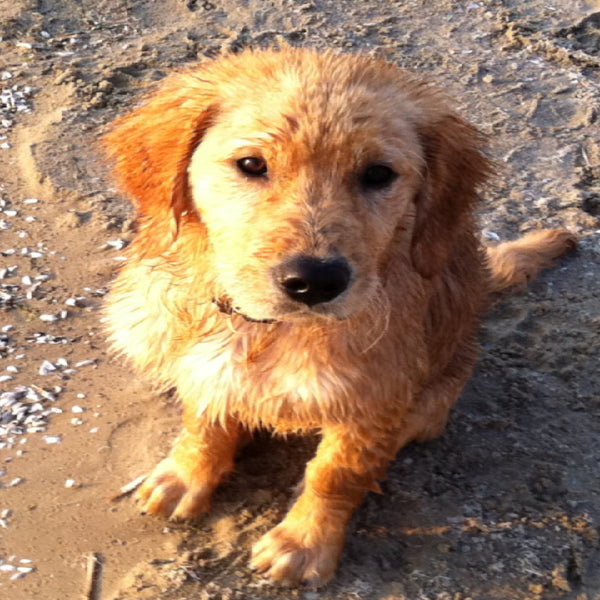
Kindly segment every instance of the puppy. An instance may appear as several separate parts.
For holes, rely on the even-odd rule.
[[[333,576],[342,548],[348,521],[368,490],[378,491],[388,463],[406,443],[438,436],[476,361],[478,316],[490,292],[527,280],[575,244],[572,234],[561,230],[542,231],[492,250],[488,260],[479,245],[473,212],[478,200],[478,189],[490,172],[481,135],[452,111],[443,95],[390,64],[365,56],[347,56],[289,48],[230,55],[167,78],[146,102],[116,123],[105,139],[119,183],[135,204],[140,228],[108,299],[107,317],[112,345],[152,380],[175,387],[183,405],[183,428],[168,457],[155,468],[138,493],[144,512],[180,519],[196,518],[209,509],[211,494],[233,467],[234,454],[244,432],[265,428],[277,433],[317,431],[323,436],[314,459],[308,464],[300,493],[284,520],[254,545],[252,566],[277,583],[322,585]]]

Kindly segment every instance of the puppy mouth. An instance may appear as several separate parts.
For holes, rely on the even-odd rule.
[[[231,299],[227,297],[222,297],[218,298],[213,298],[212,301],[221,313],[230,316],[236,313],[247,321],[252,323],[271,324],[279,322],[278,320],[273,318],[263,319],[255,319],[241,312],[238,308],[234,306]]]
[[[270,324],[281,323],[282,319],[273,318],[257,319],[250,316],[241,311],[234,304],[231,298],[227,296],[214,297],[212,301],[220,313],[229,316],[238,315],[248,322],[260,324]],[[286,313],[284,320],[297,320],[302,321],[306,319],[312,319],[317,318],[329,320],[340,321],[346,320],[348,316],[337,316],[332,314],[328,311],[319,310],[318,305],[309,310],[297,310]]]

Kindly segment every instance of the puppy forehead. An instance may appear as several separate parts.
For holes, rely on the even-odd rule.
[[[244,73],[236,78],[222,82],[222,97],[219,116],[215,123],[224,138],[229,138],[229,148],[252,146],[286,145],[291,142],[299,143],[305,148],[319,153],[343,150],[353,152],[360,149],[377,154],[393,153],[403,143],[413,144],[416,138],[415,125],[419,117],[419,106],[408,89],[403,89],[401,71],[389,69],[376,78],[376,63],[354,64],[352,57],[339,57],[340,61],[329,64],[300,64],[288,65],[283,62],[275,68],[262,70],[258,73]]]

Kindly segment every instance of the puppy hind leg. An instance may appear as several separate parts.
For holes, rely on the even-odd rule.
[[[425,442],[436,438],[441,435],[445,428],[452,408],[460,396],[465,386],[470,379],[479,354],[479,346],[474,333],[466,333],[456,347],[452,357],[444,369],[425,384],[416,398],[409,413],[405,417],[409,424],[409,428],[416,432],[413,440],[417,442]],[[477,324],[474,320],[474,329]]]
[[[184,428],[176,440],[168,457],[159,463],[138,492],[137,497],[142,506],[142,512],[150,514],[162,514],[168,516],[173,520],[190,519],[197,517],[209,510],[211,496],[220,482],[232,470],[241,427],[231,419],[226,426],[199,420],[186,414],[184,418]]]
[[[411,429],[417,433],[411,441],[424,442],[435,439],[443,433],[449,418],[451,410],[456,402],[469,378],[468,374],[460,379],[455,376],[441,376],[421,391],[412,411],[406,417]]]

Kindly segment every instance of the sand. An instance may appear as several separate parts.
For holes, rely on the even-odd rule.
[[[598,123],[600,72],[600,3],[574,0],[486,1],[366,1],[100,0],[15,0],[0,2],[0,275],[0,302],[0,394],[28,386],[20,400],[32,414],[23,434],[3,432],[0,442],[0,598],[8,600],[69,600],[84,597],[87,559],[92,552],[102,558],[102,599],[278,599],[455,600],[600,599],[598,528],[600,521],[600,375],[597,368],[600,342],[600,134]],[[276,44],[280,39],[298,45],[377,53],[448,90],[460,111],[488,135],[499,173],[484,194],[479,219],[488,239],[512,239],[524,231],[547,226],[567,226],[581,236],[581,247],[527,290],[498,303],[484,321],[481,362],[441,439],[405,449],[390,469],[383,495],[370,494],[355,516],[336,579],[323,590],[283,590],[267,585],[246,567],[252,543],[281,518],[317,441],[311,438],[276,440],[261,435],[240,456],[236,473],[218,491],[211,514],[197,523],[175,525],[159,518],[141,517],[131,497],[108,501],[126,483],[149,471],[167,451],[180,423],[176,398],[159,394],[107,351],[100,321],[102,297],[120,264],[121,247],[131,238],[132,209],[114,187],[96,144],[106,125],[138,100],[143,90],[171,70],[229,49]]]

